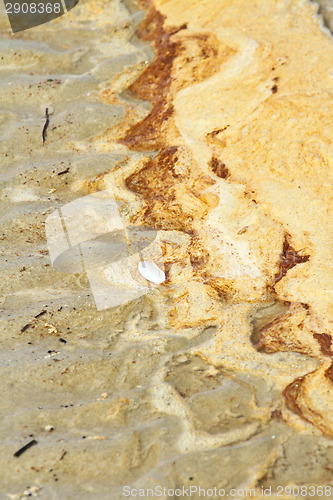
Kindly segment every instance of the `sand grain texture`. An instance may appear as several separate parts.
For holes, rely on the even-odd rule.
[[[124,485],[140,488],[156,487],[256,488],[256,498],[262,498],[261,487],[276,491],[277,486],[331,485],[333,452],[332,391],[332,267],[331,263],[332,187],[333,40],[316,15],[316,4],[285,0],[251,0],[141,1],[146,17],[131,3],[94,1],[82,2],[67,15],[45,26],[11,36],[4,14],[1,19],[3,62],[0,71],[1,184],[1,267],[1,424],[0,468],[4,472],[0,488],[3,498],[20,499],[30,494],[43,498],[121,499]],[[97,311],[86,273],[62,273],[50,266],[44,225],[50,213],[73,200],[112,187],[125,223],[158,230],[165,267],[165,281],[144,296],[115,308]],[[41,135],[47,106],[54,108],[44,146]],[[38,443],[16,458],[13,453],[34,438]]]
[[[318,360],[320,365],[314,373],[304,375],[284,391],[286,405],[329,436],[333,431],[329,415],[331,399],[330,371],[332,315],[330,227],[331,221],[331,138],[332,38],[319,29],[319,19],[314,16],[317,7],[308,3],[252,2],[244,9],[244,2],[179,2],[171,1],[155,1],[143,33],[153,31],[156,37],[157,59],[131,87],[135,95],[146,98],[149,85],[153,109],[148,118],[128,131],[124,143],[132,147],[153,145],[157,148],[164,147],[157,157],[127,180],[127,186],[145,199],[145,205],[135,219],[163,230],[175,229],[192,234],[188,250],[193,279],[210,297],[215,290],[223,309],[217,316],[226,318],[204,354],[210,359],[233,368],[240,364],[234,350],[241,352],[242,366],[253,364],[264,373],[276,373],[275,381],[282,387],[291,375],[290,362],[284,367],[263,355],[255,356],[250,343],[238,345],[237,336],[242,335],[230,322],[228,305],[243,324],[245,302],[252,303],[271,299],[289,304],[288,310],[261,330],[257,344],[263,352],[300,352]],[[195,293],[187,290],[182,298],[190,310],[192,302],[199,303]],[[178,311],[172,316],[179,325],[186,326],[188,322]],[[152,135],[149,125],[150,120],[157,124]],[[227,337],[235,338],[233,348],[229,347]],[[171,66],[167,79],[162,72]],[[308,34],[301,43],[302,33]]]

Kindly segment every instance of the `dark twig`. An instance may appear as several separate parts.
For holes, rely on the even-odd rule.
[[[36,440],[34,439],[33,439],[14,453],[14,457],[18,457],[31,447],[38,444]]]
[[[35,316],[35,318],[37,318],[43,315],[48,311],[44,310],[42,311]]]
[[[66,169],[60,172],[59,171],[57,175],[62,175],[68,173],[70,169],[68,166]]]
[[[21,330],[21,333],[25,332],[31,325],[31,323],[29,323],[24,326],[23,327]]]
[[[46,121],[43,130],[42,134],[43,144],[45,143],[46,138],[46,134],[49,123],[49,117],[48,108],[46,108],[45,117],[46,115]]]

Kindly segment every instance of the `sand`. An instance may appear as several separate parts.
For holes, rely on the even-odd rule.
[[[19,499],[29,495],[44,499],[121,499],[131,489],[161,488],[151,498],[175,498],[171,490],[192,488],[192,499],[203,497],[194,488],[236,490],[235,498],[246,498],[245,489],[254,489],[256,498],[297,497],[287,487],[303,485],[304,498],[321,498],[320,486],[332,486],[333,446],[331,344],[332,312],[331,275],[331,138],[333,41],[317,14],[317,4],[279,0],[245,2],[157,0],[139,5],[117,1],[80,2],[70,13],[43,26],[12,35],[5,14],[1,13],[0,123],[1,135],[1,355],[0,498]],[[103,262],[96,273],[75,268],[57,269],[50,257],[46,226],[50,216],[70,203],[112,189],[124,227],[148,227],[157,233],[151,257],[164,269],[166,280],[115,307],[98,307],[96,283],[113,286]],[[93,212],[96,231],[104,228],[102,214]],[[326,25],[330,26],[329,2],[321,2]],[[51,118],[44,144],[42,138],[47,107]],[[13,456],[22,446],[32,442],[32,446],[17,456]],[[221,498],[215,491],[209,498]]]

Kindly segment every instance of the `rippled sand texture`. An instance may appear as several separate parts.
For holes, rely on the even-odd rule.
[[[333,152],[331,143],[333,103],[331,96],[332,82],[333,45],[331,36],[320,28],[315,5],[280,1],[250,3],[245,10],[243,2],[182,2],[156,0],[143,29],[142,38],[156,39],[157,59],[131,87],[136,96],[152,99],[153,109],[146,119],[129,130],[123,142],[134,149],[163,148],[156,157],[126,179],[126,186],[143,197],[145,204],[133,219],[164,230],[176,230],[188,235],[187,253],[190,266],[181,265],[184,246],[169,253],[169,283],[180,286],[170,314],[172,324],[180,327],[193,326],[219,320],[218,329],[211,340],[193,351],[217,365],[265,374],[283,391],[282,418],[298,429],[310,429],[308,422],[328,436],[333,436],[331,345],[333,295],[331,285],[333,274],[330,250]]]
[[[331,341],[332,316],[331,202],[333,43],[329,33],[322,30],[313,5],[295,1],[156,0],[140,4],[148,13],[139,30],[140,41],[132,36],[143,13],[119,1],[82,2],[69,14],[47,25],[12,36],[5,15],[1,15],[0,121],[1,135],[1,281],[2,285],[1,318],[0,488],[3,498],[19,499],[30,493],[44,499],[121,499],[123,486],[152,487],[254,488],[261,499],[261,487],[332,484],[333,448]],[[87,194],[112,187],[123,210],[124,221],[159,230],[168,281],[136,300],[112,309],[97,312],[86,275],[61,273],[50,267],[44,227],[46,217],[58,207]],[[45,107],[53,108],[46,143],[42,143]],[[34,438],[38,443],[16,458],[14,452]]]

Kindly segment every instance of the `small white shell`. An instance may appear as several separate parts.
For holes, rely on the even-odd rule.
[[[150,261],[140,261],[138,265],[138,269],[140,274],[146,279],[151,282],[157,284],[159,284],[165,281],[166,277],[165,278],[165,273],[154,263]]]

